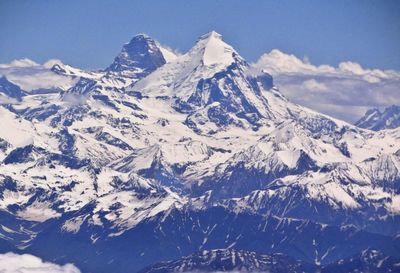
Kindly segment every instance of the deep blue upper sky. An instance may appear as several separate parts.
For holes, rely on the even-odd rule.
[[[177,0],[143,1],[79,0],[57,1],[52,0],[32,1],[0,0],[0,63],[5,63],[18,58],[29,58],[41,63],[51,58],[57,58],[69,64],[84,68],[105,68],[113,59],[124,43],[137,33],[146,33],[165,44],[182,52],[190,48],[199,36],[214,29],[224,36],[224,40],[233,45],[248,61],[255,61],[262,54],[276,48],[299,57],[307,56],[312,63],[337,65],[339,62],[348,60],[355,61],[368,68],[395,69],[400,70],[400,1],[326,1],[322,0],[310,1],[235,1],[207,0],[197,1]]]

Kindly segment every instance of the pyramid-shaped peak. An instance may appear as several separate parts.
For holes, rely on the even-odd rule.
[[[214,31],[213,31],[201,36],[196,44],[189,52],[189,54],[194,55],[198,55],[202,60],[203,64],[207,66],[212,65],[218,64],[229,65],[235,61],[234,57],[238,53],[233,49],[234,48],[222,40],[222,35]]]
[[[200,37],[201,40],[208,39],[218,39],[222,40],[222,35],[219,33],[215,31],[211,31],[211,32],[205,34]]]
[[[138,51],[137,50],[145,51],[157,48],[158,44],[157,41],[152,38],[148,35],[143,33],[141,33],[132,37],[132,39],[128,42],[124,44],[123,49],[123,50],[127,51],[132,50]]]
[[[126,43],[123,47],[121,51],[114,61],[106,70],[114,72],[123,72],[127,76],[131,75],[131,77],[138,78],[144,77],[159,67],[165,64],[166,61],[157,42],[145,34],[138,34],[131,39],[129,43]]]

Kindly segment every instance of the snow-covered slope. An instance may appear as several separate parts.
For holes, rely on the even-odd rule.
[[[92,79],[96,79],[100,78],[103,74],[101,72],[85,71],[81,69],[79,69],[63,63],[57,60],[53,61],[48,61],[44,67],[48,68],[53,72],[61,76],[65,76],[73,78],[80,78],[82,77]]]
[[[392,129],[400,127],[400,106],[392,105],[392,106],[385,108],[383,112],[376,108],[368,110],[364,116],[359,120],[354,124],[359,127],[376,131],[386,129]]]
[[[326,262],[352,255],[381,240],[380,250],[396,253],[400,222],[400,129],[377,131],[365,130],[290,102],[273,85],[272,77],[267,74],[253,75],[247,62],[214,31],[201,37],[191,50],[182,55],[175,55],[147,36],[138,34],[125,46],[112,64],[105,71],[90,72],[57,63],[52,64],[52,72],[59,76],[73,78],[75,82],[67,91],[22,96],[20,103],[0,105],[0,211],[4,216],[0,220],[4,230],[0,232],[5,246],[40,253],[54,259],[61,258],[81,263],[89,271],[102,268],[102,264],[85,264],[84,260],[100,257],[103,263],[131,253],[130,269],[158,262],[161,255],[157,246],[169,245],[169,252],[162,257],[179,258],[205,247],[222,248],[237,244],[252,250],[273,252],[279,244],[280,251],[308,261]],[[86,257],[80,257],[69,249],[62,250],[58,245],[69,238],[80,238],[75,242],[88,251]],[[292,250],[285,235],[291,233],[291,240],[299,240],[293,231],[302,229],[305,243],[298,241],[298,248]],[[353,247],[345,250],[344,241],[337,245],[329,244],[335,236],[352,242]],[[263,246],[246,241],[242,238],[260,238],[267,240]],[[321,235],[313,246],[315,229]],[[148,250],[143,234],[154,247]],[[254,226],[244,227],[243,223],[251,220]],[[275,228],[280,230],[280,236],[273,234]],[[47,245],[46,234],[53,237]],[[314,254],[317,248],[324,253]]]

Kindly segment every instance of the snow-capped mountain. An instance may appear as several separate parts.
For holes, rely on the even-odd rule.
[[[377,108],[370,109],[366,113],[362,118],[354,124],[359,127],[376,131],[386,129],[392,129],[400,127],[400,106],[393,105],[384,109],[383,113]]]
[[[176,111],[188,114],[185,123],[194,130],[201,132],[212,132],[232,123],[236,126],[257,129],[260,125],[261,118],[269,116],[265,97],[261,96],[262,88],[272,89],[272,77],[268,75],[259,76],[260,80],[246,76],[249,66],[241,56],[229,45],[223,41],[221,35],[215,32],[210,32],[199,39],[193,48],[183,55],[170,62],[142,80],[133,85],[132,90],[141,90],[144,96],[155,97],[161,97],[171,101]]]
[[[85,272],[133,272],[160,261],[173,260],[204,250],[233,248],[256,252],[260,255],[282,253],[306,263],[327,264],[352,256],[372,247],[388,256],[399,257],[400,191],[400,129],[371,132],[311,110],[288,101],[273,84],[273,78],[266,73],[254,74],[249,64],[215,31],[202,36],[186,54],[176,55],[146,35],[135,36],[122,50],[109,67],[101,71],[86,71],[58,63],[52,64],[50,73],[75,80],[71,87],[58,93],[28,94],[18,103],[0,106],[0,214],[0,244],[3,251],[25,251],[57,262],[74,262]]]
[[[124,45],[121,51],[114,61],[106,70],[108,72],[115,72],[127,77],[139,79],[149,74],[167,62],[176,58],[175,54],[169,50],[163,47],[157,42],[144,34],[140,34],[132,38],[130,42]]]
[[[53,66],[52,71],[69,76],[74,76],[78,75],[80,78],[76,85],[67,90],[67,99],[71,99],[71,95],[85,96],[90,93],[101,93],[101,90],[111,90],[125,93],[125,89],[148,75],[155,70],[168,62],[173,61],[177,57],[172,51],[161,46],[158,42],[143,34],[139,34],[132,38],[130,42],[125,44],[113,63],[103,71],[91,72],[83,72],[78,69],[73,68],[69,66]]]

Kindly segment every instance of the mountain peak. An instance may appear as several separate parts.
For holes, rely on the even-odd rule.
[[[152,39],[148,34],[144,33],[139,33],[134,36],[133,37],[131,40],[131,43],[134,39],[135,40],[147,39],[152,40]]]
[[[122,72],[128,76],[139,78],[149,74],[158,68],[166,63],[166,61],[160,48],[158,43],[147,35],[145,34],[138,34],[131,39],[128,43],[124,44],[123,48],[114,61],[106,70],[110,72]]]
[[[209,39],[218,39],[222,40],[222,35],[214,30],[210,32],[205,34],[200,37],[200,40]]]
[[[198,55],[200,56],[202,61],[204,65],[209,66],[217,64],[229,65],[235,61],[233,57],[237,52],[230,45],[223,41],[222,35],[214,31],[213,31],[201,36],[194,47],[190,50],[189,54]]]

